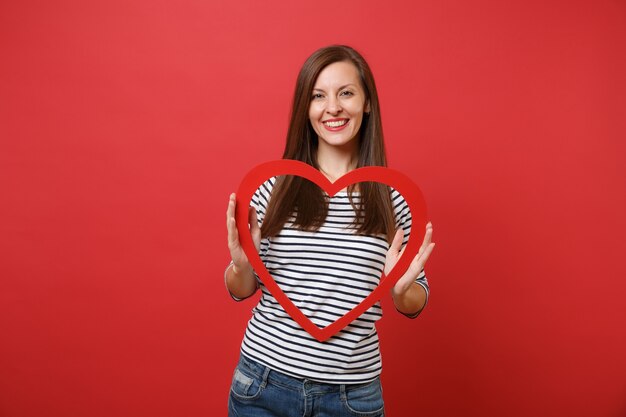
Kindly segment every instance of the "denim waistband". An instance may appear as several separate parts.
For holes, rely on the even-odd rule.
[[[346,389],[346,385],[352,387],[369,384],[369,382],[358,384],[334,384],[309,380],[309,379],[294,377],[272,369],[240,353],[239,365],[238,365],[259,378],[265,380],[269,383],[279,385],[285,388],[301,392],[303,391],[310,394],[321,393],[339,392],[343,393]]]

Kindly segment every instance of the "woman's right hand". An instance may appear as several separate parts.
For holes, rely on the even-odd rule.
[[[239,240],[239,236],[235,218],[236,195],[233,192],[230,196],[228,207],[226,215],[227,219],[228,241],[228,245],[231,257],[233,261],[235,270],[243,271],[252,269],[248,259]],[[249,207],[248,216],[250,231],[257,253],[260,249],[261,233],[257,218],[256,211],[253,207]]]

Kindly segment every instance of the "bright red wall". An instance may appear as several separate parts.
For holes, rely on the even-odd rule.
[[[380,327],[384,363],[383,380],[389,416],[626,416],[626,269],[624,259],[626,196],[626,4],[620,1],[450,1],[238,2],[110,0],[106,1],[4,1],[0,6],[0,269],[0,416],[178,416],[225,415],[228,387],[252,301],[236,304],[226,295],[222,273],[228,259],[224,217],[228,195],[251,166],[281,156],[295,76],[304,59],[317,48],[334,42],[352,45],[363,53],[376,75],[391,166],[410,175],[426,193],[437,246],[427,269],[432,291],[430,305],[415,322],[397,315],[388,299]]]

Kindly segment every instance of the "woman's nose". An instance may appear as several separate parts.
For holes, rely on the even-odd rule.
[[[335,98],[330,98],[327,105],[327,112],[334,114],[338,113],[341,111],[341,107],[337,99]]]

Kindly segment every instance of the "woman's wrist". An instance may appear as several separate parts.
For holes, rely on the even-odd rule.
[[[392,287],[391,292],[393,300],[397,299],[401,299],[407,296],[407,294],[410,290],[412,286],[413,282],[413,281],[406,284],[407,283],[396,282],[396,284]]]
[[[248,275],[253,269],[250,263],[246,261],[245,265],[239,265],[239,266],[233,261],[231,261],[232,268],[232,272],[236,275],[244,275],[242,274]]]
[[[237,265],[232,260],[225,270],[224,277],[226,288],[231,295],[236,301],[240,301],[252,295],[258,288],[258,284],[253,269],[249,263],[249,269],[245,266],[241,269],[237,269]]]

